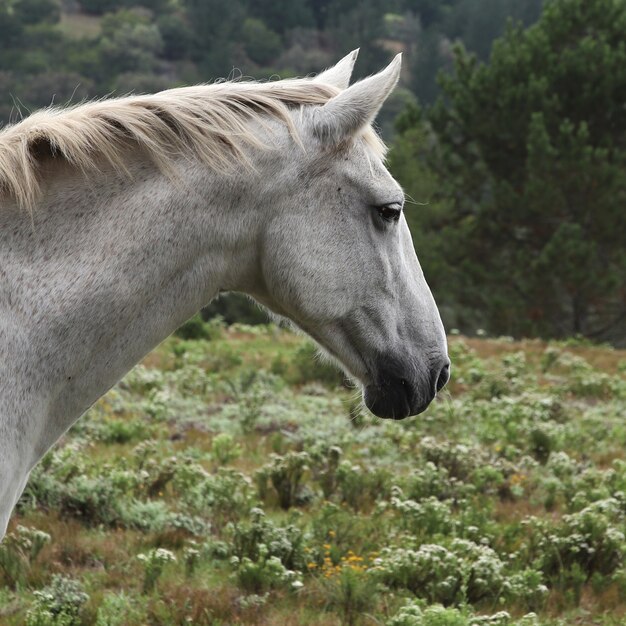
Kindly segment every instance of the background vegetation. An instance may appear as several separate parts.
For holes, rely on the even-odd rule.
[[[399,422],[381,421],[363,413],[353,391],[343,387],[336,369],[315,360],[312,344],[273,325],[229,326],[214,318],[210,323],[193,322],[203,339],[171,337],[88,412],[34,470],[0,550],[0,623],[4,625],[256,625],[521,626],[621,625],[626,615],[626,457],[626,352],[574,343],[451,338],[450,349],[455,372],[449,391],[418,418]]]
[[[480,328],[516,336],[566,337],[575,334],[619,344],[626,343],[626,174],[626,95],[626,0],[546,0],[498,0],[0,0],[0,122],[16,121],[33,108],[111,94],[150,91],[223,77],[303,76],[330,65],[352,48],[361,46],[356,78],[377,71],[398,51],[404,52],[403,81],[380,115],[381,131],[392,144],[390,168],[417,204],[407,209],[420,257],[448,325],[471,333]],[[250,321],[254,311],[240,303],[218,305],[245,316],[239,321]]]

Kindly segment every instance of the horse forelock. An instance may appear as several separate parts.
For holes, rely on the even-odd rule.
[[[225,170],[246,162],[245,147],[265,147],[252,122],[272,117],[284,123],[293,137],[300,140],[290,110],[305,105],[321,105],[340,92],[336,87],[304,79],[290,79],[276,82],[229,82],[172,89],[151,95],[141,95],[93,101],[71,107],[42,109],[20,122],[0,130],[0,194],[13,197],[20,207],[32,208],[40,192],[41,165],[46,156],[62,159],[72,166],[87,171],[95,167],[100,156],[119,171],[124,171],[124,148],[131,143],[144,150],[164,173],[173,173],[173,161],[178,156],[192,154],[212,169]],[[385,147],[375,132],[369,127],[362,131],[363,140],[379,156],[384,157]]]

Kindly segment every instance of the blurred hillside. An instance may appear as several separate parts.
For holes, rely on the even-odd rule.
[[[487,56],[493,39],[502,33],[509,16],[526,24],[533,22],[540,12],[542,0],[137,0],[0,0],[0,124],[14,119],[34,108],[115,93],[158,91],[168,87],[239,75],[257,78],[299,76],[322,70],[356,47],[362,48],[356,72],[359,77],[378,71],[396,51],[404,51],[404,84],[388,105],[382,122],[387,135],[392,131],[392,119],[411,101],[431,102],[437,94],[436,72],[451,65],[451,42],[458,40],[484,60]]]
[[[377,119],[383,136],[391,145],[389,168],[408,193],[406,214],[422,266],[438,301],[446,326],[471,334],[481,329],[497,335],[556,337],[579,336],[626,346],[626,57],[626,0],[545,0],[494,0],[0,0],[0,124],[15,121],[35,108],[113,94],[152,92],[174,86],[241,76],[256,78],[302,76],[322,70],[356,47],[361,47],[354,78],[377,72],[396,52],[403,51],[403,77]],[[205,313],[248,322],[259,317],[246,300],[219,302]]]

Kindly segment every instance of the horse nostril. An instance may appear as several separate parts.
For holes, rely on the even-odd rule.
[[[442,369],[439,375],[436,385],[437,392],[441,391],[442,388],[446,385],[449,380],[450,376],[450,366],[448,362]]]

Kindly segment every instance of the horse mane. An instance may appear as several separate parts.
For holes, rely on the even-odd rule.
[[[41,165],[46,157],[61,158],[74,167],[86,171],[95,167],[97,158],[102,157],[120,171],[125,171],[123,159],[124,147],[132,142],[142,148],[162,171],[173,175],[173,161],[177,156],[190,153],[213,169],[224,169],[246,162],[244,149],[249,146],[265,147],[251,126],[251,122],[270,116],[282,121],[297,141],[297,132],[288,110],[301,105],[322,105],[340,91],[335,87],[305,79],[290,79],[274,82],[228,82],[172,89],[151,95],[140,95],[93,101],[66,108],[51,107],[36,112],[20,122],[0,130],[0,195],[11,195],[20,207],[33,207],[40,192]],[[384,155],[384,144],[369,126],[362,136],[377,154]]]

